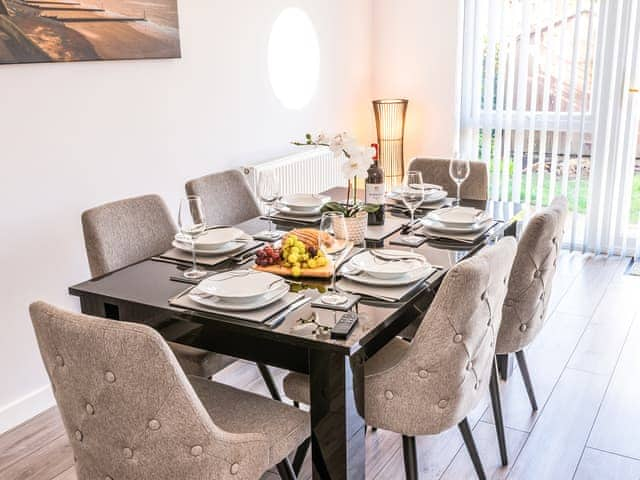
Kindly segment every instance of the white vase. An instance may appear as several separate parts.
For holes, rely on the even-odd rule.
[[[346,231],[344,231],[341,221],[334,225],[335,232],[337,238],[342,238],[352,242],[357,245],[363,242],[364,240],[367,227],[368,215],[367,211],[360,211],[354,217],[345,217],[345,223]]]

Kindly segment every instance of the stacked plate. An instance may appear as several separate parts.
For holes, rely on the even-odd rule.
[[[221,310],[238,311],[256,310],[267,306],[279,300],[288,293],[289,287],[283,278],[273,274],[254,270],[235,270],[233,271],[220,273],[207,278],[191,291],[189,295],[192,300],[204,306]]]
[[[319,216],[323,205],[329,201],[330,197],[322,195],[310,194],[291,194],[283,197],[276,203],[275,208],[281,213],[288,216],[308,217]]]
[[[384,249],[386,250],[368,250],[357,255],[341,268],[341,273],[344,278],[360,283],[377,286],[396,286],[409,284],[427,277],[433,269],[423,255],[402,250]]]
[[[421,185],[424,190],[425,195],[422,204],[431,204],[439,202],[443,200],[447,197],[447,193],[440,185],[428,184],[426,183]],[[391,192],[387,194],[387,197],[395,203],[402,204],[402,187],[400,186],[395,188]]]
[[[196,239],[195,246],[195,252],[199,255],[212,255],[210,256],[220,255],[232,252],[246,245],[247,239],[243,231],[232,226],[227,228],[217,228],[206,231]],[[183,251],[191,253],[192,249],[191,239],[181,233],[177,233],[172,244],[176,248]]]
[[[455,206],[453,207],[443,208],[432,211],[422,219],[425,230],[433,232],[438,232],[464,234],[476,233],[488,228],[493,218],[485,211],[470,207]]]

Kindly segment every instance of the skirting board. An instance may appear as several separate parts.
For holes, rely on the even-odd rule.
[[[54,405],[55,401],[52,391],[51,386],[48,384],[0,408],[0,434],[1,434],[17,426]]]

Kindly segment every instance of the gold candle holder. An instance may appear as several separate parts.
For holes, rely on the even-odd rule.
[[[406,112],[408,103],[408,99],[381,99],[372,101],[375,115],[378,142],[380,167],[384,170],[385,178],[385,188],[389,189],[400,184],[404,176],[404,166],[403,149],[404,131]]]

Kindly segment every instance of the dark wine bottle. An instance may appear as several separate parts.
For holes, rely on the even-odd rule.
[[[365,203],[379,206],[378,210],[368,214],[368,225],[383,225],[385,217],[385,195],[384,174],[383,170],[379,167],[378,160],[378,148],[377,144],[370,145],[375,148],[375,153],[371,167],[367,171],[368,175],[365,182]]]

